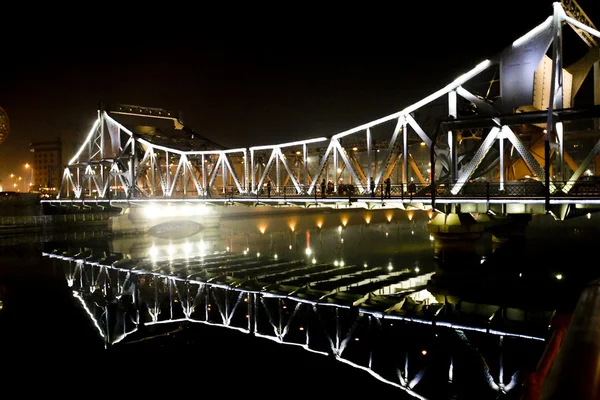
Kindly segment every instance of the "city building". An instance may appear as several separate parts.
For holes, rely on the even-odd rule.
[[[33,154],[33,165],[32,174],[33,178],[31,188],[31,190],[43,193],[52,193],[58,190],[62,176],[61,174],[63,165],[62,154],[62,143],[60,137],[55,140],[35,142],[30,143],[30,150]]]

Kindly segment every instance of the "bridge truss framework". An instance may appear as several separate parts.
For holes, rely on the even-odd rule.
[[[336,190],[344,176],[361,194],[371,193],[369,182],[372,178],[377,188],[397,168],[401,168],[401,176],[398,180],[404,191],[409,182],[409,166],[413,166],[417,179],[426,183],[412,159],[408,137],[415,134],[422,145],[430,150],[432,163],[429,183],[434,184],[438,170],[447,172],[450,193],[455,196],[467,185],[489,150],[499,143],[499,182],[501,191],[505,182],[505,143],[510,143],[533,174],[546,184],[547,196],[557,189],[567,193],[600,152],[600,139],[577,168],[570,164],[573,173],[567,178],[565,157],[565,136],[563,121],[582,116],[599,118],[600,110],[597,106],[583,113],[563,108],[566,89],[562,58],[562,25],[570,25],[590,47],[600,55],[595,38],[600,38],[600,33],[589,20],[583,19],[559,3],[554,3],[553,15],[512,44],[512,51],[527,51],[529,45],[542,36],[548,38],[546,50],[552,46],[551,83],[544,111],[502,114],[489,102],[467,89],[467,84],[486,70],[501,67],[502,57],[482,62],[441,89],[398,112],[334,135],[330,138],[322,137],[280,144],[221,150],[184,150],[156,144],[132,131],[115,119],[114,113],[101,109],[81,148],[71,159],[65,169],[57,198],[138,199],[204,197],[220,192],[241,195],[255,195],[270,182],[275,193],[280,193],[286,187],[293,187],[291,195],[316,195],[322,179],[332,180]],[[541,164],[539,155],[532,153],[513,130],[514,123],[544,124],[544,156]],[[415,112],[446,96],[449,120],[428,132],[415,116]],[[457,150],[459,129],[474,125],[481,130],[481,143],[469,160],[462,159]],[[477,119],[460,119],[458,111],[459,97],[473,104],[477,110]],[[373,138],[373,130],[385,129],[383,144],[377,145]],[[551,176],[550,154],[556,154],[555,177]],[[440,133],[446,133],[446,146],[435,145]],[[594,65],[597,87],[600,81],[599,61],[595,61]],[[553,184],[554,178],[566,183],[558,187]],[[596,88],[596,103],[600,103],[600,89]],[[363,151],[357,153],[359,142]]]

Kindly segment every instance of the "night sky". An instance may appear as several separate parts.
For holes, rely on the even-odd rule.
[[[220,10],[210,9],[200,3],[187,9],[168,4],[158,7],[140,3],[136,9],[99,4],[82,10],[61,9],[54,5],[47,9],[36,9],[36,16],[21,17],[26,10],[8,10],[1,25],[0,104],[10,117],[11,131],[5,142],[0,145],[0,177],[4,179],[31,159],[28,142],[61,137],[67,147],[80,143],[94,121],[99,102],[131,104],[181,111],[186,125],[207,137],[226,146],[245,147],[330,135],[400,110],[445,85],[483,60],[492,56],[552,14],[552,1],[418,1],[371,4],[347,1],[336,8],[332,5],[311,6],[299,3],[238,8],[233,3]],[[600,17],[595,0],[578,0],[596,25],[600,27]]]

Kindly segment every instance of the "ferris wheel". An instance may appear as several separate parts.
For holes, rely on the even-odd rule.
[[[0,108],[0,144],[6,139],[9,133],[9,121],[8,116],[5,111],[1,106]]]

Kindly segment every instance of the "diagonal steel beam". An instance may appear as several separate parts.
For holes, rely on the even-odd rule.
[[[456,90],[457,94],[469,101],[470,101],[476,105],[478,109],[480,109],[486,114],[494,115],[495,111],[494,107],[478,97],[474,95],[465,89],[460,85]]]
[[[215,164],[211,173],[208,186],[212,188],[220,167],[222,166],[223,162],[223,154],[220,154],[220,155]]]
[[[235,172],[232,167],[227,154],[223,155],[224,168],[226,167],[227,169],[230,173],[239,192],[240,193],[245,193],[245,191],[242,186]]]
[[[300,186],[298,182],[290,168],[286,160],[281,151],[281,149],[278,149],[278,156],[284,167],[288,173],[288,175],[294,185],[298,194],[301,192]]]
[[[563,188],[563,192],[568,193],[576,182],[587,168],[592,161],[600,151],[600,140],[599,139],[590,152],[582,162]]]
[[[272,150],[270,157],[266,165],[262,175],[260,178],[254,191],[254,193],[258,193],[259,189],[262,185],[264,181],[269,173],[271,167],[277,155],[276,150],[277,152],[277,148],[276,148]]]
[[[493,144],[498,135],[500,131],[498,127],[494,127],[488,134],[478,149],[469,163],[463,168],[459,177],[457,181],[451,190],[451,194],[455,195],[461,190],[463,186],[470,177],[479,165]]]
[[[508,126],[504,125],[502,128],[502,135],[509,140],[521,156],[523,160],[527,165],[540,179],[545,176],[545,172],[539,164],[531,154],[527,148],[517,137],[514,133]],[[545,162],[549,162],[549,160],[545,160]]]
[[[345,150],[341,145],[337,139],[333,138],[332,141],[337,149],[351,175],[352,175],[354,182],[356,182],[359,190],[365,190],[365,188],[355,170],[354,170]]]
[[[314,190],[320,176],[327,162],[329,155],[334,147],[334,139],[331,139],[329,143],[328,147],[325,153],[322,157],[320,163],[320,164],[312,179],[313,179],[308,190],[308,194],[311,194],[313,190]]]
[[[428,148],[431,148],[432,142],[431,140],[418,124],[414,118],[409,114],[405,116],[406,120],[409,124],[415,131],[421,139],[424,143],[425,142]]]

